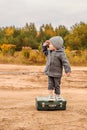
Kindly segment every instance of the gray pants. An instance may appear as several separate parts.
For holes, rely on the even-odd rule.
[[[48,90],[55,90],[55,94],[60,94],[60,89],[61,77],[52,77],[48,76]]]

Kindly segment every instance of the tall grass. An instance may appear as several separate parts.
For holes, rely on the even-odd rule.
[[[71,65],[75,66],[79,66],[77,65],[82,66],[87,66],[87,50],[81,51],[83,50],[73,50],[75,51],[66,50],[66,54],[69,60]]]
[[[19,52],[15,52],[14,55],[15,56],[10,55],[6,55],[6,56],[2,54],[4,53],[0,52],[0,63],[7,64],[19,64],[32,65],[30,64],[37,65],[42,65],[46,63],[46,58],[42,52],[38,50],[23,50]],[[71,51],[66,49],[66,54],[69,61],[71,65],[76,66],[87,66],[87,50],[83,51],[76,51],[78,50],[74,51]]]

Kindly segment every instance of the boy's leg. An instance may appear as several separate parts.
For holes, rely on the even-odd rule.
[[[55,87],[55,93],[56,95],[60,95],[60,89],[61,77],[54,77]]]
[[[53,95],[53,90],[48,90],[49,95]]]
[[[48,77],[48,92],[50,97],[53,97],[54,85],[54,78],[49,76]]]

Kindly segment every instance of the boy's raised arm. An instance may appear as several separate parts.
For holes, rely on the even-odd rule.
[[[43,52],[47,57],[48,53],[48,44],[47,46],[46,42],[42,44],[42,50]]]

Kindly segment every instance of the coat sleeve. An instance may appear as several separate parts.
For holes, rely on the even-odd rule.
[[[63,52],[60,57],[62,62],[63,68],[64,66],[65,73],[71,72],[71,69],[70,64],[66,56],[65,52]]]
[[[46,44],[44,42],[42,45],[42,52],[45,53],[43,54],[47,56],[48,54],[48,48]]]

